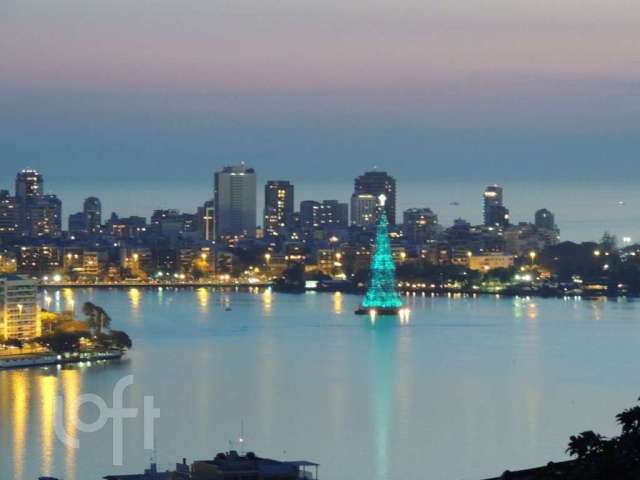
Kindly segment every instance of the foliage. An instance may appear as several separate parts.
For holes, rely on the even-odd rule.
[[[87,318],[87,323],[94,335],[100,335],[104,329],[109,329],[111,322],[111,318],[102,307],[96,305],[90,302],[84,302],[82,309],[83,313]]]
[[[305,288],[305,270],[304,265],[296,263],[285,270],[280,278],[276,282],[276,287],[280,290],[294,292],[303,292]]]
[[[600,480],[605,479],[628,480],[640,478],[640,406],[634,406],[617,415],[616,419],[621,428],[621,434],[611,438],[607,438],[592,431],[586,431],[571,437],[566,451],[571,455],[577,459],[561,466],[552,464],[541,469],[536,478],[541,479],[561,478],[569,480]]]
[[[80,345],[80,339],[82,335],[78,333],[74,333],[56,332],[57,333],[43,336],[38,339],[38,343],[43,345],[57,353],[64,353],[77,351]]]
[[[123,331],[116,330],[112,330],[109,335],[109,339],[113,347],[121,349],[130,349],[132,346],[132,342],[128,334]]]
[[[123,331],[116,330],[112,330],[107,333],[102,333],[95,337],[95,341],[98,346],[105,348],[111,348],[124,350],[125,349],[130,349],[132,346],[132,342],[128,334]]]
[[[12,338],[2,341],[2,345],[5,347],[14,347],[22,349],[24,345],[23,341],[19,339],[15,338]]]

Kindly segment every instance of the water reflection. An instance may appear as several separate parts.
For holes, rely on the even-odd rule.
[[[333,296],[333,308],[335,315],[339,315],[343,313],[343,297],[341,292],[335,292]]]
[[[203,287],[199,287],[196,291],[198,302],[200,309],[203,313],[207,312],[209,308],[210,293],[208,289]]]
[[[39,396],[40,406],[40,430],[42,448],[41,455],[41,471],[44,475],[48,476],[52,474],[52,470],[54,454],[54,421],[58,380],[56,376],[47,374],[38,377]]]
[[[78,410],[78,399],[81,392],[81,373],[75,368],[63,369],[61,373],[64,404],[65,431],[72,437],[76,435],[76,425],[74,420]],[[76,480],[76,449],[65,445],[65,468],[67,480]]]
[[[140,316],[139,313],[141,297],[141,291],[137,288],[131,287],[128,292],[129,301],[131,306],[131,312],[134,319],[139,320]]]
[[[371,397],[372,421],[374,429],[375,473],[378,479],[386,479],[390,478],[389,460],[391,456],[390,446],[391,432],[391,427],[394,421],[394,394],[393,382],[396,372],[396,360],[397,342],[399,331],[397,317],[380,316],[378,322],[370,326],[371,354],[372,367],[370,371],[372,375],[370,380],[371,388]]]
[[[267,316],[271,315],[272,307],[272,302],[273,300],[272,295],[272,291],[270,287],[269,287],[264,290],[264,291],[262,295],[262,301],[263,313]]]
[[[72,289],[66,288],[63,290],[63,294],[65,302],[65,310],[71,311],[72,313],[75,312],[75,299],[74,292]]]
[[[6,415],[5,412],[0,412],[3,420],[10,417],[13,427],[13,438],[14,468],[15,478],[19,479],[23,478],[26,453],[26,443],[27,429],[30,410],[29,405],[29,394],[30,385],[29,380],[25,374],[17,374],[12,378],[8,376],[4,378],[8,381],[11,392],[10,396],[5,398],[13,399],[13,407],[11,415]]]

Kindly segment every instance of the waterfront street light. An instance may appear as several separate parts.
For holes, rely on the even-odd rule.
[[[529,256],[531,260],[531,265],[533,268],[535,259],[537,257],[537,253],[534,251],[530,251]]]

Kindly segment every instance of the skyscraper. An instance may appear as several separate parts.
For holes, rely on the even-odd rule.
[[[68,228],[69,234],[75,237],[78,237],[87,233],[87,227],[85,214],[82,212],[78,212],[73,214],[69,215],[68,220]]]
[[[543,208],[535,212],[535,226],[540,229],[551,230],[556,229],[555,218],[554,214],[547,209]]]
[[[560,239],[560,230],[555,221],[555,215],[547,209],[543,208],[535,212],[535,226],[539,232],[545,239],[548,244],[553,245],[558,243]]]
[[[95,197],[88,197],[84,202],[83,211],[86,223],[86,228],[90,234],[95,234],[100,232],[101,228],[101,203],[99,199]]]
[[[423,244],[431,240],[434,240],[439,232],[438,217],[430,208],[413,208],[403,211],[403,227],[404,235],[410,244],[417,245]]]
[[[484,225],[494,227],[505,227],[509,222],[509,211],[503,206],[503,188],[497,185],[490,185],[492,186],[487,186],[484,192]]]
[[[319,223],[321,228],[325,229],[344,228],[348,228],[348,204],[340,202],[336,200],[324,200],[320,203],[319,210]]]
[[[43,194],[43,176],[38,171],[31,169],[25,169],[17,173],[15,183],[15,195],[18,200],[22,202],[31,199],[39,197]]]
[[[366,194],[373,195],[376,199],[383,193],[386,198],[386,202],[384,207],[387,215],[389,225],[396,225],[396,183],[395,179],[383,171],[375,170],[367,172],[355,179],[354,184],[354,194]]]
[[[320,224],[320,203],[316,201],[310,200],[305,200],[300,203],[300,225],[303,230],[307,231],[319,228]]]
[[[354,193],[351,197],[351,224],[360,227],[368,227],[375,226],[377,221],[377,216],[378,198],[371,194],[358,194]]]
[[[256,179],[254,169],[248,168],[242,163],[241,165],[224,167],[222,171],[215,173],[214,182],[214,202],[216,226],[216,236],[220,238],[234,236],[254,238],[256,233]]]
[[[41,195],[41,196],[33,198],[27,200],[24,206],[24,226],[28,235],[35,237],[44,236],[55,236],[61,233],[62,227],[62,201],[55,195]]]
[[[267,182],[265,186],[264,217],[264,230],[265,236],[270,237],[278,235],[280,229],[291,226],[293,218],[294,202],[294,186],[288,181],[281,181],[273,180]]]
[[[0,237],[10,237],[18,235],[20,232],[20,212],[19,205],[16,198],[11,196],[7,190],[0,190]]]

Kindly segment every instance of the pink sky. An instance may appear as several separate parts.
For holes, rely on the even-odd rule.
[[[242,92],[353,92],[394,97],[394,89],[422,96],[424,91],[445,91],[450,83],[466,85],[464,95],[482,96],[485,90],[521,89],[521,77],[538,76],[542,84],[530,84],[531,94],[545,90],[545,79],[573,84],[584,80],[622,80],[640,75],[640,3],[632,1],[603,0],[468,0],[464,1],[422,0],[352,1],[232,0],[108,0],[13,0],[0,7],[0,85],[42,88],[81,88],[115,90],[163,90],[187,92],[237,91]],[[553,81],[547,89],[552,92],[557,88]]]

